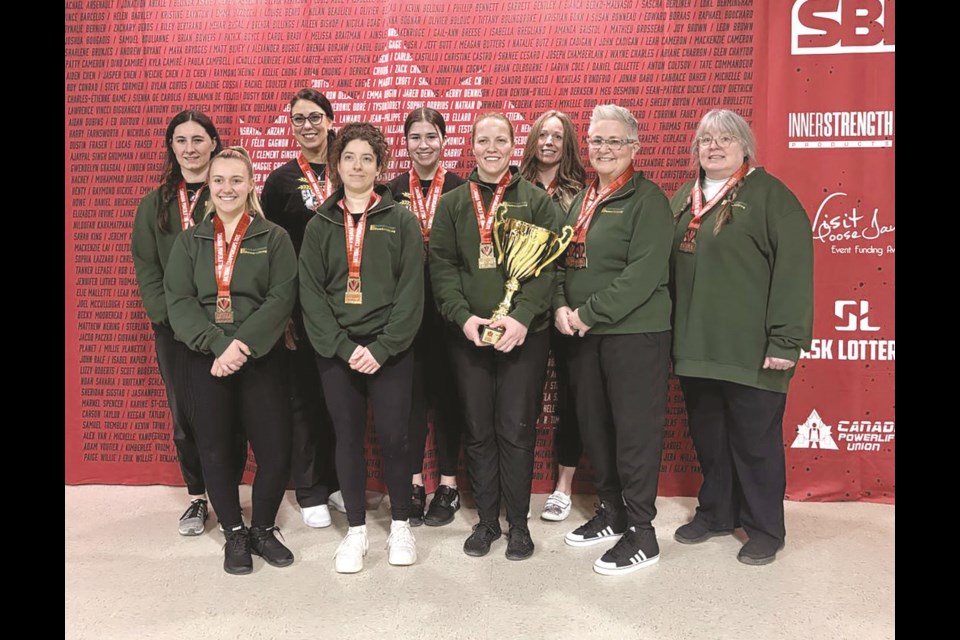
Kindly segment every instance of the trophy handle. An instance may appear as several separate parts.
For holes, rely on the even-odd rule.
[[[573,238],[573,226],[567,225],[562,228],[562,235],[555,237],[554,242],[557,246],[556,250],[549,254],[549,256],[542,260],[534,273],[534,277],[538,276],[544,267],[545,267],[562,254]]]
[[[505,213],[507,209],[506,205],[501,204],[495,213],[495,217],[493,225],[493,236],[496,252],[496,260],[498,265],[503,264],[503,250],[500,239],[499,229],[504,224],[506,217]]]

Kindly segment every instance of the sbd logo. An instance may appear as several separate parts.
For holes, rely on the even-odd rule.
[[[791,54],[804,55],[893,52],[895,48],[894,0],[796,0],[792,11],[791,34]]]

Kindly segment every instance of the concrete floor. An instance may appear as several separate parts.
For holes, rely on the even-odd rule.
[[[477,517],[473,508],[462,508],[452,525],[414,528],[420,561],[412,567],[392,567],[385,558],[390,515],[385,502],[367,513],[370,548],[361,574],[335,574],[332,556],[347,526],[345,516],[335,512],[332,527],[315,531],[303,525],[291,491],[287,493],[277,520],[297,560],[290,568],[274,569],[255,556],[253,574],[234,577],[222,572],[222,538],[212,517],[203,536],[185,539],[177,534],[177,519],[187,504],[182,487],[66,486],[65,490],[65,637],[73,639],[324,639],[437,639],[502,640],[536,638],[678,640],[881,639],[894,638],[894,506],[857,503],[786,503],[787,545],[772,565],[751,568],[735,560],[743,536],[716,538],[694,547],[675,543],[672,532],[691,517],[696,503],[693,498],[659,498],[656,523],[661,552],[661,562],[625,576],[607,577],[592,572],[592,561],[606,550],[602,546],[575,548],[564,545],[563,534],[593,515],[593,496],[576,495],[571,519],[560,523],[541,521],[538,516],[546,495],[533,496],[530,530],[537,547],[532,559],[515,563],[504,559],[505,538],[483,559],[463,555],[461,547]],[[250,486],[243,486],[240,498],[249,520]]]

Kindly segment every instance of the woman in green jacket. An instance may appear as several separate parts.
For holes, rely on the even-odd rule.
[[[189,348],[182,359],[180,375],[185,408],[195,429],[210,497],[226,536],[224,570],[234,575],[252,572],[251,554],[259,555],[272,566],[287,566],[293,562],[293,554],[276,537],[275,519],[289,478],[291,431],[283,333],[296,297],[297,261],[288,232],[264,218],[255,190],[252,166],[246,151],[234,146],[216,155],[210,166],[210,201],[207,218],[178,237],[171,252],[164,283],[168,312],[176,338]],[[230,450],[239,433],[247,436],[257,461],[250,530],[244,526]]]

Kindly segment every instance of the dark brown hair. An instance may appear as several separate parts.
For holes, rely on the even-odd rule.
[[[333,170],[328,170],[328,176],[333,182],[334,189],[343,186],[339,174],[338,166],[344,149],[352,140],[362,140],[367,142],[373,150],[377,160],[378,169],[382,171],[387,168],[390,158],[389,146],[383,133],[379,128],[369,123],[354,122],[347,125],[339,131],[333,141],[329,154],[329,166],[333,166]]]
[[[160,194],[157,216],[157,223],[158,229],[164,232],[169,231],[168,205],[175,197],[180,184],[183,179],[182,169],[173,150],[172,142],[175,129],[181,124],[191,121],[195,122],[203,128],[214,142],[214,148],[211,153],[211,159],[222,150],[221,142],[218,132],[211,119],[200,111],[189,109],[181,112],[174,116],[166,129],[165,138],[166,155],[161,176]]]

